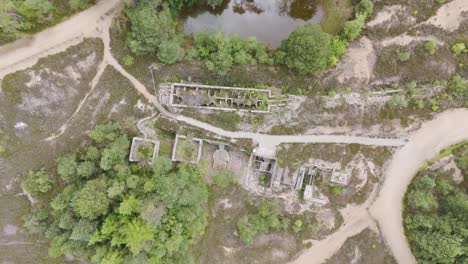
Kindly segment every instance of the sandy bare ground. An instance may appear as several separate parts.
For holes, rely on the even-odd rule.
[[[455,0],[448,3],[439,8],[436,14],[432,17],[427,20],[424,24],[431,24],[441,28],[448,31],[453,31],[458,29],[463,20],[468,18],[468,14],[465,12],[468,12],[468,1],[464,0]]]
[[[381,190],[376,201],[371,207],[370,211],[372,216],[377,219],[382,233],[387,244],[398,262],[407,264],[416,263],[403,232],[402,205],[403,196],[409,184],[419,168],[428,160],[437,155],[439,151],[451,145],[468,138],[468,109],[458,109],[444,112],[435,119],[426,123],[417,131],[411,136],[408,144],[398,150],[393,157],[389,166],[385,173],[385,180]]]
[[[314,245],[291,263],[298,264],[308,264],[321,263],[338,251],[346,239],[357,234],[369,226],[375,228],[375,220],[376,220],[386,242],[398,263],[412,264],[416,262],[410,250],[409,245],[403,232],[402,205],[402,199],[408,185],[420,167],[428,160],[438,154],[440,150],[460,141],[468,138],[468,109],[457,109],[447,111],[439,115],[433,120],[426,123],[417,131],[411,135],[409,142],[394,155],[388,168],[385,172],[385,180],[376,200],[372,203],[374,195],[370,197],[366,203],[358,207],[349,206],[341,211],[344,219],[344,224],[336,232],[325,239],[318,241],[312,241]]]
[[[371,77],[371,74],[373,70],[376,58],[372,43],[367,37],[362,37],[357,40],[351,43],[343,57],[341,61],[337,66],[336,71],[339,73],[338,78],[339,82],[342,83],[348,82],[351,80],[359,80],[365,83],[368,83]]]
[[[377,232],[379,231],[374,221],[368,212],[368,208],[375,196],[376,190],[374,189],[373,193],[367,201],[363,205],[357,206],[349,205],[340,211],[344,219],[344,223],[337,231],[326,238],[318,241],[312,239],[312,247],[307,250],[291,263],[294,264],[318,264],[322,263],[327,259],[333,256],[334,253],[338,251],[347,239],[360,233],[364,229],[369,227]]]
[[[27,68],[35,64],[39,58],[45,57],[51,54],[55,54],[64,51],[70,46],[80,43],[86,37],[93,37],[101,30],[100,28],[105,18],[109,16],[122,0],[100,0],[96,5],[51,28],[45,30],[33,36],[23,39],[14,42],[0,47],[0,79],[7,74],[13,72]]]

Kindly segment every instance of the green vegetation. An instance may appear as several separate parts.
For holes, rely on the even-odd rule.
[[[464,182],[458,183],[454,180],[452,175],[453,171],[431,170],[426,168],[418,173],[409,186],[404,199],[404,222],[406,233],[414,255],[422,263],[461,263],[468,258],[465,241],[467,240],[468,236],[466,231],[468,227],[468,197],[466,193],[466,185]],[[456,148],[450,148],[449,153],[454,153],[456,165],[462,170],[463,176],[466,180],[467,175],[468,145],[465,141],[465,143],[456,145]]]
[[[206,60],[206,66],[210,71],[214,71],[221,75],[226,74],[234,64],[273,64],[273,60],[270,55],[271,53],[266,45],[257,41],[253,37],[243,40],[236,35],[228,36],[220,32],[199,32],[194,35],[194,43],[198,57]]]
[[[179,61],[181,61],[184,56],[184,52],[183,48],[182,48],[179,40],[174,39],[172,40],[167,40],[162,42],[159,46],[159,51],[157,55],[158,58],[162,63],[167,64],[173,64]]]
[[[315,25],[305,25],[296,28],[282,44],[280,50],[277,61],[284,64],[301,74],[315,73],[322,72],[330,66],[331,59],[334,54],[330,45],[332,38],[330,34],[323,32],[319,26]]]
[[[64,18],[80,10],[87,8],[95,2],[94,0],[72,0],[68,1],[60,0],[2,0],[0,7],[0,44],[12,41],[28,33],[33,33],[41,30],[49,26],[56,24]]]
[[[175,21],[171,14],[168,4],[160,0],[142,0],[129,5],[126,10],[126,13],[131,25],[130,31],[128,35],[128,46],[134,54],[139,55],[154,54],[160,49],[160,45],[166,41],[172,41],[176,36]]]
[[[197,156],[198,146],[194,141],[186,139],[180,138],[179,138],[177,143],[176,152],[176,158],[186,162],[195,162]]]
[[[140,160],[145,161],[149,161],[152,159],[155,147],[153,143],[143,143],[139,145],[137,151],[137,159]]]
[[[44,169],[34,172],[29,172],[26,178],[22,183],[21,185],[24,190],[29,193],[33,195],[36,195],[40,193],[45,193],[49,191],[52,187],[52,182],[49,175],[46,173]]]
[[[232,173],[231,171],[226,170],[219,173],[215,176],[213,178],[213,183],[218,186],[223,188],[227,188],[229,185],[238,183],[235,177]]]
[[[434,55],[438,48],[437,44],[433,41],[428,41],[426,42],[425,42],[424,46],[426,50],[430,55]]]
[[[251,244],[257,234],[264,234],[268,232],[273,229],[287,229],[289,226],[289,219],[280,217],[279,213],[272,203],[263,201],[259,206],[254,214],[245,215],[239,219],[237,225],[240,237],[243,242],[247,244]]]
[[[465,44],[460,42],[461,43],[458,43],[454,44],[451,48],[452,52],[456,54],[457,55],[459,55],[464,52],[465,53],[466,53],[468,49],[465,46]]]
[[[401,51],[400,48],[397,48],[396,51],[397,56],[399,61],[401,62],[405,62],[409,60],[411,56],[411,53],[406,51]]]
[[[336,65],[349,43],[360,34],[367,18],[373,12],[373,3],[368,0],[361,1],[355,8],[355,19],[344,23],[344,28],[339,37],[322,31],[321,26],[313,25],[300,26],[284,41],[279,49],[274,52],[266,45],[251,38],[244,40],[235,35],[228,36],[220,32],[198,32],[194,34],[193,42],[187,38],[185,44],[177,29],[177,18],[182,9],[193,6],[198,0],[180,0],[165,2],[161,0],[141,0],[127,5],[126,13],[130,24],[130,30],[127,37],[127,45],[135,55],[157,54],[159,61],[165,64],[173,64],[182,60],[185,54],[186,60],[197,59],[203,59],[208,70],[213,71],[220,75],[226,75],[234,65],[277,64],[283,64],[301,74],[320,73],[329,68]],[[202,2],[213,7],[223,2],[218,0],[210,0]],[[344,10],[351,2],[346,0],[343,5]],[[188,51],[184,51],[184,47],[188,47]]]
[[[51,241],[49,255],[56,257],[66,254],[71,254],[93,262],[112,264],[129,263],[192,263],[193,259],[188,249],[191,244],[204,233],[207,221],[208,190],[202,179],[201,173],[197,168],[186,166],[173,167],[172,162],[164,158],[157,159],[150,168],[142,167],[136,164],[129,164],[127,158],[130,142],[128,135],[116,124],[109,123],[105,125],[99,125],[89,133],[91,145],[73,154],[58,159],[57,170],[58,181],[48,197],[42,199],[40,203],[33,208],[33,212],[25,218],[25,226],[31,233],[46,237]],[[23,183],[24,188],[34,193],[49,191],[51,185],[48,175],[42,170],[35,173],[31,173]],[[91,170],[84,174],[79,172],[83,164]]]
[[[450,81],[448,86],[449,90],[453,96],[462,98],[464,97],[468,97],[468,80],[465,79],[459,75],[455,75]]]

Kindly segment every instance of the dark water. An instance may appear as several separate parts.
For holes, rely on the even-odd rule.
[[[214,10],[207,6],[197,6],[188,11],[184,16],[185,20],[184,27],[184,33],[189,34],[199,31],[223,31],[228,34],[235,33],[243,38],[254,36],[258,40],[268,43],[274,47],[280,46],[281,40],[286,38],[297,26],[303,25],[308,23],[319,24],[323,16],[323,7],[319,5],[317,0],[227,0],[219,7]]]

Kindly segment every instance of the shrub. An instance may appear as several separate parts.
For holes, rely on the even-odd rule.
[[[180,44],[177,40],[173,39],[171,40],[167,40],[162,42],[159,47],[157,56],[160,61],[165,64],[173,64],[181,60],[183,60],[182,59],[184,55],[184,51]]]
[[[132,66],[134,63],[134,57],[130,55],[126,55],[123,59],[123,62],[125,66]]]
[[[455,75],[451,80],[448,87],[452,95],[456,97],[468,97],[468,80],[465,79],[459,75]]]
[[[21,185],[25,191],[29,193],[35,195],[33,194],[45,193],[49,191],[52,187],[52,182],[50,179],[49,175],[46,173],[44,169],[34,172],[29,172],[26,178]]]
[[[356,14],[365,14],[366,17],[368,17],[373,14],[374,5],[372,1],[370,0],[362,0],[356,5],[355,10]]]
[[[350,41],[354,40],[355,38],[359,36],[361,32],[365,25],[366,15],[364,14],[357,14],[356,18],[354,20],[348,21],[344,24],[343,33],[344,38],[345,38]]]
[[[283,41],[280,48],[284,53],[284,63],[290,68],[301,74],[316,73],[323,71],[328,67],[331,59],[334,54],[331,45],[332,38],[330,34],[323,32],[319,26],[315,25],[306,25],[298,27],[289,35],[287,39]]]
[[[457,55],[461,54],[462,52],[466,52],[467,49],[466,48],[464,43],[458,43],[454,44],[451,48],[452,52],[453,52]]]
[[[302,225],[303,225],[302,221],[299,219],[295,220],[295,221],[292,226],[292,228],[295,233],[299,233],[302,229]]]
[[[402,62],[405,62],[409,60],[411,56],[410,52],[402,51],[401,51],[398,47],[396,51],[398,59],[398,60]]]
[[[403,95],[398,94],[394,94],[388,102],[388,105],[392,108],[404,109],[405,108],[408,106],[408,102],[407,98]]]
[[[429,41],[425,42],[424,46],[427,52],[431,55],[435,54],[435,53],[438,48],[437,44],[433,41]]]

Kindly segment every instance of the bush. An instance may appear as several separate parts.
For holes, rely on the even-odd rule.
[[[174,40],[167,40],[162,42],[159,47],[157,56],[160,61],[165,64],[173,64],[179,61],[181,61],[184,55],[184,51],[179,42],[179,41],[172,39]]]
[[[374,6],[373,2],[370,0],[362,0],[356,5],[355,10],[356,14],[365,14],[366,18],[367,17],[371,16],[373,12]]]
[[[429,41],[425,42],[424,46],[426,50],[430,55],[434,55],[436,51],[438,48],[437,44],[433,41]]]
[[[398,94],[394,94],[391,98],[387,103],[391,108],[403,109],[407,107],[409,102],[408,103],[408,99],[403,95]]]
[[[29,172],[26,178],[21,185],[25,191],[33,195],[41,193],[45,193],[49,191],[52,187],[52,180],[51,182],[49,175],[45,172],[44,168],[40,170],[35,172]]]
[[[457,55],[461,54],[463,52],[467,52],[467,50],[464,43],[458,43],[454,44],[451,48],[452,52],[453,52]]]
[[[305,25],[298,27],[289,35],[287,39],[283,41],[280,48],[283,53],[284,51],[284,63],[290,68],[301,74],[318,73],[323,71],[328,68],[331,58],[335,55],[331,45],[332,39],[331,35],[322,31],[320,27],[316,25]]]
[[[292,228],[295,233],[300,233],[298,232],[302,231],[302,220],[298,219],[297,219],[292,226]]]
[[[364,14],[357,14],[356,18],[354,20],[348,21],[344,24],[343,33],[344,38],[350,41],[354,40],[355,38],[359,36],[361,32],[365,25],[366,15]]]
[[[468,97],[468,80],[465,79],[459,75],[455,75],[451,80],[448,87],[452,95],[456,97]]]
[[[396,50],[397,56],[399,61],[404,62],[408,61],[409,60],[411,56],[410,52],[402,51],[398,48]]]
[[[132,66],[134,63],[134,57],[131,56],[131,55],[127,55],[123,58],[123,62],[125,66]]]

